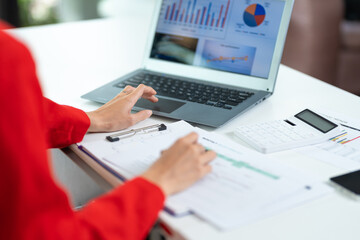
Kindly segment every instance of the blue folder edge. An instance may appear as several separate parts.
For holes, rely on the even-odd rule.
[[[113,169],[107,165],[105,164],[90,153],[86,151],[86,149],[81,145],[77,145],[78,148],[84,153],[88,156],[98,164],[114,176],[121,180],[121,181],[125,182],[128,180],[126,179]],[[190,211],[178,214],[177,214],[172,210],[169,208],[165,206],[163,210],[172,216],[177,217],[183,217],[192,214],[192,212]]]

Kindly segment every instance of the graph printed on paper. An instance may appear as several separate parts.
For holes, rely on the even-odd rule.
[[[342,133],[332,138],[326,143],[319,146],[317,146],[323,150],[330,152],[339,156],[347,158],[356,161],[360,163],[360,131],[355,129],[351,127],[344,127],[344,129]]]

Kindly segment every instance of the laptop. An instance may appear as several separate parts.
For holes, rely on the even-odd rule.
[[[158,0],[142,68],[121,77],[82,96],[83,98],[102,103],[106,103],[118,94],[126,85],[137,86],[142,83],[152,87],[157,91],[159,102],[154,103],[141,99],[137,102],[133,110],[137,111],[149,109],[156,115],[212,127],[220,127],[228,121],[265,100],[273,94],[294,1],[295,0]]]

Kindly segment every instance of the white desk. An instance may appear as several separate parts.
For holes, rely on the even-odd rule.
[[[38,70],[46,96],[62,104],[68,104],[88,111],[100,106],[94,103],[79,98],[81,95],[140,66],[146,39],[148,26],[153,6],[151,0],[144,5],[144,1],[140,1],[137,14],[133,14],[130,8],[120,19],[99,20],[16,30],[15,34],[21,37],[31,48],[38,64]],[[165,213],[161,213],[161,219],[173,230],[186,239],[282,239],[286,240],[321,239],[360,239],[360,203],[352,201],[335,192],[330,195],[278,215],[233,231],[223,233],[216,230],[206,223],[193,216],[181,218],[173,218]],[[308,107],[323,107],[343,113],[355,118],[360,118],[360,98],[284,66],[281,66],[275,94],[263,103],[242,115],[215,131],[227,135],[238,125],[258,121],[278,119],[290,116],[296,112]],[[291,151],[271,154],[285,163],[293,166],[320,177],[325,181],[331,176],[343,173],[340,169],[334,167]]]

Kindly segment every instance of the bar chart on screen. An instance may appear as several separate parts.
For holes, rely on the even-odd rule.
[[[211,0],[213,1],[205,0],[164,0],[160,16],[159,27],[162,28],[174,28],[178,30],[179,27],[184,31],[189,31],[193,33],[205,34],[206,31],[208,35],[213,35],[208,32],[223,33],[225,31],[229,18],[231,6],[233,0]]]

